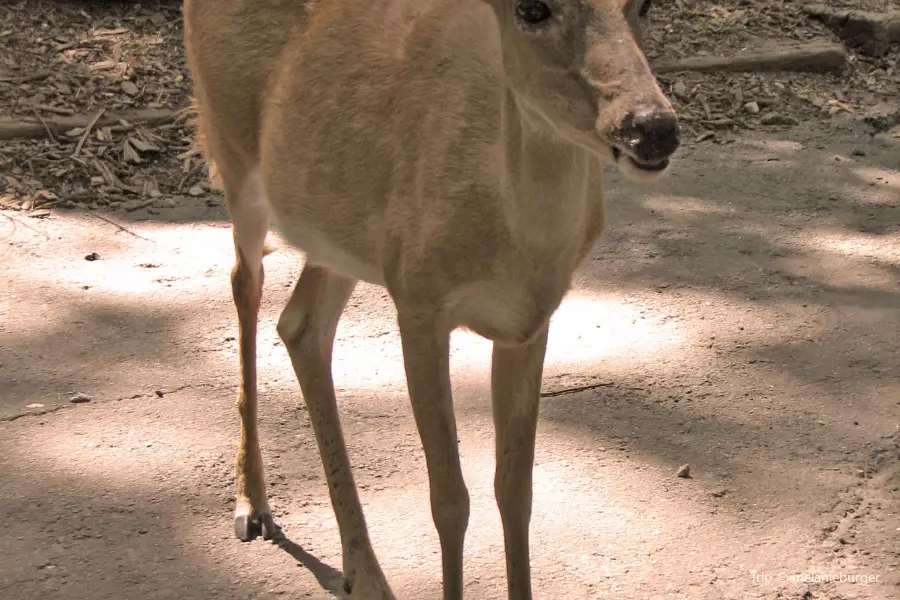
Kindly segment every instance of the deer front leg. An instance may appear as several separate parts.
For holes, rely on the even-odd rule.
[[[547,341],[547,328],[524,345],[507,346],[494,343],[492,361],[492,399],[496,438],[495,494],[501,516],[504,534],[508,583],[508,597],[512,600],[532,600],[529,552],[529,527],[532,505],[532,475],[542,373]]]
[[[306,403],[310,420],[315,434],[342,543],[344,580],[344,590],[353,598],[364,600],[394,600],[372,548],[346,448],[339,417],[331,370],[333,344],[338,321],[357,282],[315,266],[306,264],[289,301],[278,322],[277,329],[288,351]]]
[[[418,314],[398,306],[398,320],[410,397],[415,419],[425,454],[429,478],[432,515],[439,536],[442,552],[443,600],[460,600],[463,596],[463,575],[462,571],[464,539],[469,517],[469,498],[460,467],[455,417],[453,409],[449,364],[449,330],[435,314]]]

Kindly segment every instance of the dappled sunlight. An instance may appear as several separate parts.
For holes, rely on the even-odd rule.
[[[892,188],[892,193],[884,198],[877,198],[872,200],[872,203],[885,204],[900,206],[900,170],[866,166],[852,168],[852,172],[864,182],[873,186],[881,186]]]
[[[554,364],[585,363],[591,365],[612,361],[617,364],[638,364],[683,343],[689,338],[676,323],[656,315],[647,314],[638,307],[630,306],[615,296],[598,296],[586,291],[574,290],[564,299],[551,321],[546,362],[548,372],[552,372]],[[333,371],[335,383],[338,387],[357,389],[380,389],[385,386],[405,389],[405,373],[400,339],[393,313],[389,311],[366,315],[366,324],[376,334],[364,336],[353,330],[357,328],[356,320],[363,317],[351,309],[347,324],[342,321],[334,348]],[[451,361],[455,376],[488,373],[490,368],[492,342],[470,331],[458,329],[451,335]],[[290,377],[292,372],[286,353],[275,339],[274,327],[261,332],[261,346],[260,365],[277,369],[281,375]]]
[[[55,472],[102,480],[111,488],[138,481],[148,481],[161,475],[181,477],[192,476],[196,460],[207,460],[210,456],[191,456],[186,453],[185,437],[191,429],[200,437],[229,445],[228,451],[232,453],[231,442],[237,439],[233,423],[199,423],[189,424],[182,421],[166,421],[163,414],[148,408],[129,409],[120,415],[125,418],[100,422],[75,422],[69,427],[56,426],[45,430],[44,435],[19,438],[15,451],[47,465],[52,465]],[[127,418],[142,413],[144,418]],[[226,462],[231,463],[230,454]],[[154,402],[145,400],[138,403]]]
[[[652,315],[641,314],[640,309],[622,302],[622,298],[614,295],[596,296],[584,291],[573,291],[565,299],[551,321],[547,358],[547,362],[576,361],[600,361],[616,357],[620,361],[644,361],[656,354],[669,350],[684,343],[689,336],[675,322],[663,322]]]
[[[708,213],[727,214],[734,213],[735,209],[705,198],[689,196],[667,195],[650,195],[639,202],[648,210],[662,213],[667,217],[701,216]]]
[[[795,154],[805,150],[805,146],[801,143],[795,141],[774,139],[743,139],[736,142],[741,146],[749,147],[768,152],[769,153],[774,152],[782,154]],[[758,157],[769,156],[771,154],[759,154]]]
[[[128,296],[138,294],[152,302],[162,288],[172,287],[176,282],[179,291],[187,292],[208,291],[221,285],[220,277],[227,275],[235,259],[230,229],[225,227],[193,226],[141,226],[129,224],[130,234],[110,228],[110,234],[98,239],[84,237],[34,246],[38,260],[33,261],[33,269],[18,271],[17,276],[20,280],[43,283],[57,287],[69,285],[81,288],[79,293],[102,294],[105,299],[119,295]],[[102,252],[94,252],[94,246],[102,246]]]
[[[803,236],[808,244],[821,251],[861,259],[874,259],[889,264],[900,265],[900,234],[890,235],[878,235],[838,230],[819,230],[806,231]]]

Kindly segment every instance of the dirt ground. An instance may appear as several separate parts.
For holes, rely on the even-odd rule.
[[[686,119],[685,143],[667,179],[650,187],[627,183],[613,170],[608,177],[609,229],[582,268],[551,327],[535,468],[532,565],[536,598],[733,600],[900,599],[900,132],[898,51],[876,60],[852,54],[847,72],[832,75],[672,74],[661,79]],[[221,197],[205,188],[183,119],[152,126],[112,125],[56,137],[0,142],[0,393],[0,599],[251,599],[333,597],[339,583],[340,547],[316,446],[288,357],[273,327],[302,264],[302,254],[284,247],[269,257],[259,344],[262,442],[273,506],[290,542],[240,544],[232,535],[233,457],[238,435],[236,320],[230,297],[231,237]],[[28,1],[0,6],[0,117],[95,115],[98,110],[177,109],[187,100],[177,4]],[[338,331],[334,368],[342,417],[375,548],[398,598],[440,598],[440,549],[430,515],[424,459],[408,403],[394,311],[384,290],[360,284]],[[467,598],[505,598],[502,533],[493,495],[493,433],[488,396],[490,345],[472,334],[456,332],[452,360],[463,468],[473,501],[465,552]],[[650,56],[724,52],[742,31],[751,38],[831,39],[828,32],[801,18],[795,2],[660,2],[650,41]],[[792,119],[765,126],[761,116],[776,111]],[[23,83],[24,73],[49,73]],[[687,462],[691,478],[675,474]],[[743,109],[757,99],[760,113]]]

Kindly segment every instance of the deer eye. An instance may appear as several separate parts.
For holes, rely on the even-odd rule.
[[[539,0],[520,0],[517,4],[516,13],[519,18],[529,24],[538,24],[550,18],[552,14],[550,8],[543,2]]]

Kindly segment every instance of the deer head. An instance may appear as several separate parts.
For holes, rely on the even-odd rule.
[[[674,110],[656,82],[641,48],[641,27],[647,16],[649,0],[489,0],[498,17],[503,48],[504,69],[507,86],[527,119],[541,120],[563,136],[594,151],[607,161],[617,164],[625,175],[638,180],[652,179],[663,173],[679,143],[679,126]]]

